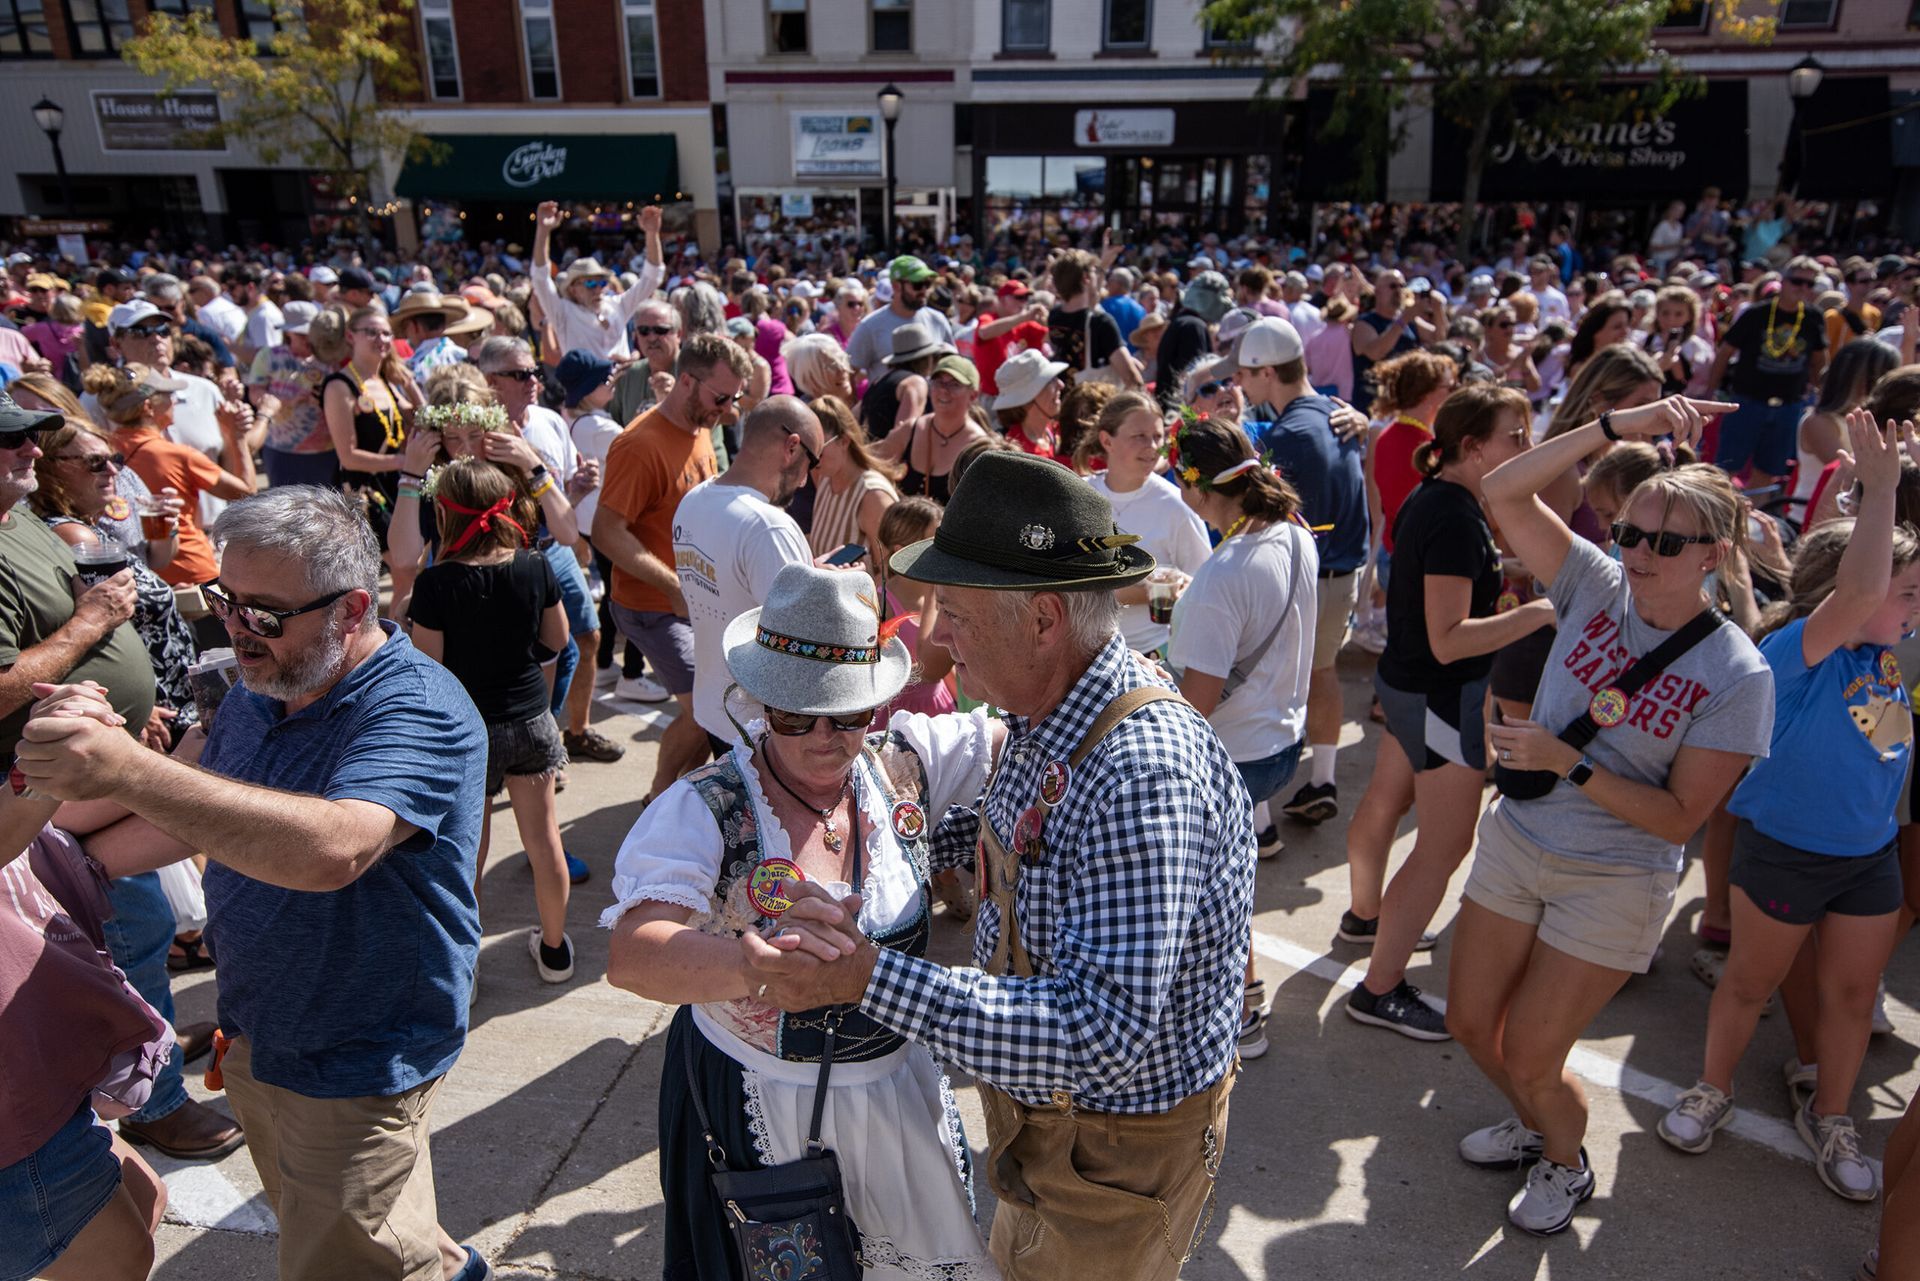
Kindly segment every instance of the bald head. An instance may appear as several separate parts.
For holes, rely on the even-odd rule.
[[[784,451],[786,437],[796,436],[817,454],[823,443],[824,433],[818,418],[806,403],[793,396],[778,395],[769,397],[752,410],[741,423],[742,452],[765,450]]]

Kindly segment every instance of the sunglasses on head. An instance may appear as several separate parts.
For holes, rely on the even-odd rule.
[[[345,588],[298,608],[283,610],[241,604],[216,580],[202,586],[202,593],[215,617],[222,622],[237,615],[243,628],[254,635],[268,639],[277,639],[283,635],[285,620],[328,607],[353,589]]]
[[[1664,558],[1677,557],[1688,545],[1707,545],[1718,541],[1714,535],[1692,535],[1669,531],[1650,532],[1622,520],[1611,525],[1611,535],[1615,543],[1623,549],[1630,549],[1650,540],[1653,552]]]
[[[512,369],[506,370],[493,371],[489,376],[504,378],[523,383],[533,380],[539,375],[536,369]]]
[[[796,737],[809,734],[822,717],[813,715],[803,715],[767,708],[766,714],[769,730],[783,736]],[[861,712],[840,716],[826,716],[832,729],[839,732],[864,732],[871,725],[874,715],[873,708]]]
[[[87,455],[63,455],[57,460],[79,463],[87,472],[98,475],[106,472],[109,468],[122,469],[126,466],[126,459],[124,454],[116,452],[109,454]]]
[[[637,336],[666,336],[675,332],[674,327],[663,325],[636,325],[633,331]]]

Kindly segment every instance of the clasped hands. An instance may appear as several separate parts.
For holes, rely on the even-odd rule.
[[[790,1013],[836,1004],[854,1004],[864,998],[877,952],[857,926],[862,899],[856,893],[836,902],[820,884],[787,880],[776,891],[793,904],[781,917],[769,937],[750,930],[741,937],[742,971],[750,997]]]

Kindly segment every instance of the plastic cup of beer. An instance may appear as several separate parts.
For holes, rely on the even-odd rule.
[[[128,568],[128,555],[125,546],[116,539],[103,537],[97,534],[72,546],[77,576],[88,588]]]
[[[1171,622],[1175,603],[1179,594],[1182,575],[1177,570],[1163,567],[1154,570],[1147,579],[1148,608],[1150,620],[1156,624],[1165,625]]]
[[[141,519],[142,534],[148,541],[160,542],[172,537],[176,528],[176,518],[161,499],[150,495],[139,499],[137,506]]]

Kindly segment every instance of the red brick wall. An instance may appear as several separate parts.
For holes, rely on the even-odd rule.
[[[704,103],[709,101],[708,71],[705,56],[704,8],[701,0],[656,0],[656,37],[661,68],[663,96],[666,100]]]
[[[516,4],[495,0],[454,0],[453,8],[464,100],[471,103],[519,103],[527,100]]]

